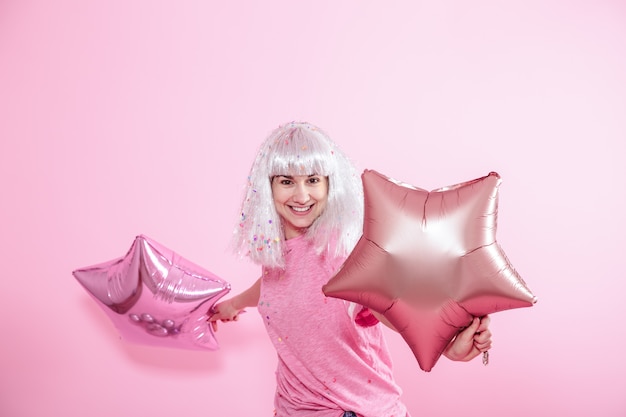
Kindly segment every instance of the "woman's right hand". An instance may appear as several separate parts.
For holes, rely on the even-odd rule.
[[[214,305],[207,313],[209,317],[208,320],[211,324],[213,331],[217,331],[217,322],[220,321],[224,322],[237,321],[239,314],[244,313],[246,307],[250,307],[257,306],[259,302],[261,279],[259,278],[251,287],[239,294],[229,299],[223,301]]]
[[[217,331],[218,327],[217,322],[219,321],[224,322],[237,321],[239,314],[244,313],[245,310],[236,308],[231,298],[222,302],[216,304],[210,309],[208,313],[209,317],[208,320],[211,324],[213,331]]]

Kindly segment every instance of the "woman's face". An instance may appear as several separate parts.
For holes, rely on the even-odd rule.
[[[272,188],[273,198],[276,209],[282,220],[283,227],[285,232],[285,239],[290,239],[298,236],[304,233],[309,226],[317,219],[326,207],[328,195],[328,181],[327,177],[316,175],[308,176],[276,176],[272,178]]]

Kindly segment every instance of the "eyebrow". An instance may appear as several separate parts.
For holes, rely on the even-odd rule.
[[[289,179],[293,179],[295,177],[291,175],[275,175],[271,178],[282,177]],[[319,176],[322,176],[318,174],[313,174],[311,175],[307,175],[307,179],[308,178]]]

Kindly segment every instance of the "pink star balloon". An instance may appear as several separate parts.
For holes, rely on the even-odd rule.
[[[217,350],[219,345],[207,320],[208,312],[219,299],[230,291],[230,284],[203,268],[189,261],[155,241],[140,234],[135,240],[125,256],[110,261],[73,271],[73,275],[104,311],[123,337],[130,342],[154,346],[201,350]]]
[[[510,263],[496,239],[499,175],[493,172],[482,178],[430,191],[398,182],[372,170],[366,170],[362,175],[365,203],[363,235],[340,269],[322,289],[326,295],[355,302],[368,307],[384,315],[399,332],[412,350],[422,370],[430,371],[448,345],[461,330],[469,325],[472,319],[503,310],[531,306],[536,302],[536,298]]]

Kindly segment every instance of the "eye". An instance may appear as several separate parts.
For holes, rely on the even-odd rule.
[[[318,176],[313,176],[308,178],[308,182],[312,184],[316,184],[320,182],[321,182],[321,178]]]
[[[275,179],[277,183],[281,185],[287,186],[293,184],[293,182],[291,178],[284,176],[276,176],[274,177],[273,178],[273,182]]]

